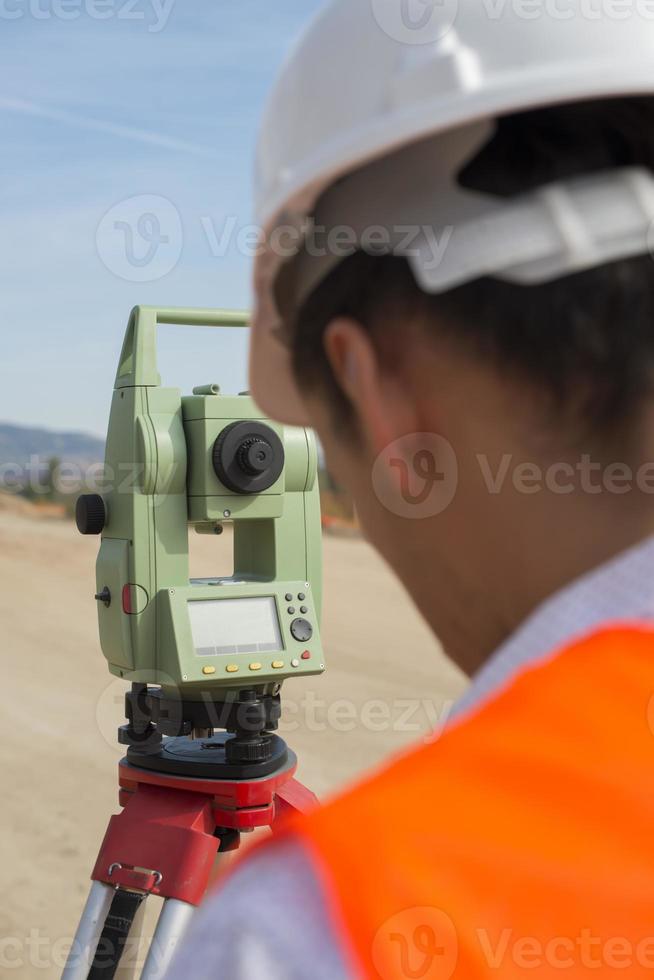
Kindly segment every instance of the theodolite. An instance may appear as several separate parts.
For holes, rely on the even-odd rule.
[[[308,430],[283,427],[264,418],[249,394],[223,395],[217,383],[196,388],[191,396],[161,385],[157,364],[157,326],[163,324],[217,327],[247,326],[244,313],[137,307],[131,315],[116,378],[107,443],[103,492],[80,497],[77,508],[77,526],[84,535],[101,535],[96,594],[101,644],[111,672],[132,685],[126,696],[127,723],[119,729],[119,741],[128,748],[119,768],[121,814],[112,817],[92,875],[93,884],[64,973],[65,980],[110,980],[122,966],[146,897],[153,895],[166,899],[141,977],[159,980],[208,886],[216,854],[238,848],[241,834],[276,825],[286,812],[309,810],[317,801],[294,777],[298,760],[277,734],[282,684],[286,679],[322,673],[325,668],[319,629],[322,599],[321,526],[316,442]],[[233,575],[190,579],[189,533],[218,535],[233,534]]]

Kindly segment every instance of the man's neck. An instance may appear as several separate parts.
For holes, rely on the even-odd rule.
[[[602,628],[610,628],[616,624],[654,625],[654,579],[651,574],[654,563],[654,537],[650,537],[575,581],[540,604],[486,662],[476,674],[468,690],[456,705],[449,719],[456,721],[477,708],[520,672],[556,655],[585,636]]]
[[[617,514],[611,512],[576,517],[571,506],[566,511],[576,519],[557,522],[552,515],[535,516],[526,527],[508,520],[504,530],[496,512],[491,534],[479,532],[477,548],[471,541],[468,548],[443,558],[436,569],[429,559],[429,545],[424,546],[424,560],[404,569],[403,580],[423,615],[443,645],[448,656],[469,676],[475,674],[492,655],[544,601],[582,577],[654,534],[654,512],[640,512],[622,497],[623,506]]]

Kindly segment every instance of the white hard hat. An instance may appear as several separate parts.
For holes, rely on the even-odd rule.
[[[508,201],[458,187],[457,174],[491,137],[496,117],[548,105],[606,97],[654,94],[654,7],[636,0],[541,0],[522,0],[332,0],[310,26],[290,56],[272,94],[263,121],[257,157],[256,209],[264,240],[255,267],[256,310],[251,347],[251,384],[254,396],[267,414],[291,424],[307,424],[306,411],[293,377],[290,352],[281,335],[277,288],[291,268],[295,289],[305,296],[344,255],[364,246],[371,228],[387,230],[389,252],[407,256],[423,290],[438,293],[485,274],[523,283],[544,282],[578,270],[646,252],[651,245],[654,216],[654,178],[645,168],[627,168],[558,183]],[[305,248],[318,227],[323,235],[322,250]]]

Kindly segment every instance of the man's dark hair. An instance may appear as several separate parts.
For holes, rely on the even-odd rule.
[[[471,355],[494,366],[502,374],[537,388],[545,395],[553,417],[576,423],[582,432],[607,437],[626,431],[654,384],[654,264],[650,255],[620,261],[544,284],[526,287],[486,277],[439,295],[427,295],[417,285],[406,258],[370,255],[359,251],[334,269],[302,306],[292,330],[294,366],[299,383],[308,390],[323,389],[341,423],[352,421],[349,406],[332,373],[323,346],[323,332],[331,320],[342,315],[353,317],[370,331],[382,352],[398,349],[387,334],[394,328],[399,334],[408,317],[421,323],[439,339],[446,338]],[[640,166],[654,170],[654,97],[635,97],[570,104],[521,113],[499,119],[496,135],[459,174],[459,183],[466,188],[509,198],[556,181],[619,167]]]

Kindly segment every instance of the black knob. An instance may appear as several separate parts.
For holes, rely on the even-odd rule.
[[[105,528],[107,520],[106,506],[104,500],[100,495],[94,494],[80,496],[77,502],[76,509],[76,521],[79,532],[83,535],[100,535]]]
[[[282,474],[285,462],[284,447],[282,441],[271,426],[255,421],[239,421],[228,425],[219,435],[214,445],[213,454],[213,462],[215,473],[223,485],[232,492],[242,494],[256,494],[266,491],[275,484]]]
[[[226,751],[226,759],[229,764],[251,764],[265,762],[272,758],[273,746],[271,737],[263,735],[255,737],[247,736],[237,736],[227,740],[225,747]]]
[[[94,597],[96,601],[101,602],[108,608],[111,606],[112,597],[111,592],[108,587],[105,586],[102,591],[103,592],[97,593]]]
[[[261,438],[255,438],[244,441],[238,451],[238,461],[243,471],[253,476],[257,476],[266,471],[272,464],[274,460],[274,451],[271,445]]]

